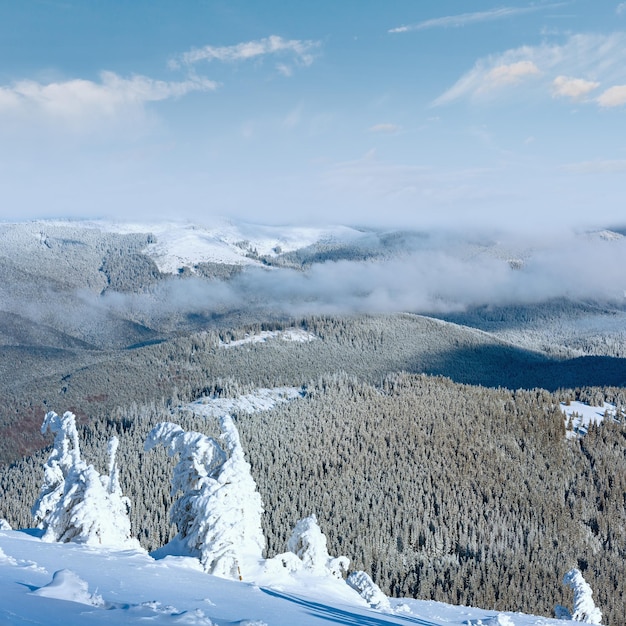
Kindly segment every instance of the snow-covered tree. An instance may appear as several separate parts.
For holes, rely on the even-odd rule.
[[[81,459],[74,414],[67,412],[61,417],[50,411],[44,418],[42,430],[44,434],[49,430],[55,434],[54,446],[44,469],[44,480],[39,497],[33,508],[33,515],[39,528],[44,530],[43,539],[47,541],[74,542],[115,547],[126,547],[139,548],[139,543],[131,537],[128,499],[122,496],[118,478],[118,470],[115,458],[118,442],[116,436],[109,442],[109,476],[101,476],[92,465],[88,465]]]
[[[53,449],[44,467],[44,479],[39,496],[32,509],[32,514],[36,523],[39,528],[45,528],[47,525],[45,520],[56,507],[63,494],[65,483],[65,479],[71,469],[80,459],[80,451],[74,413],[67,412],[61,417],[51,410],[45,415],[40,431],[45,435],[48,431],[55,435]]]
[[[327,541],[319,526],[315,514],[298,521],[287,543],[287,549],[298,557],[302,563],[303,569],[320,576],[330,575],[341,580],[349,565],[349,560],[346,556],[330,557],[327,548]]]
[[[573,608],[571,612],[565,607],[558,605],[555,608],[555,614],[557,618],[593,624],[601,624],[602,616],[601,610],[595,604],[592,597],[593,593],[591,588],[582,575],[581,571],[577,568],[573,568],[564,575],[563,584],[568,585],[574,592],[574,601]]]
[[[391,610],[389,599],[379,587],[365,571],[354,571],[346,579],[347,584],[358,592],[361,597],[366,600],[371,607],[380,610],[387,611]]]
[[[172,479],[172,495],[181,494],[172,507],[170,515],[179,530],[175,541],[183,545],[188,554],[198,557],[204,569],[209,573],[223,577],[243,579],[260,563],[265,545],[265,539],[261,528],[262,502],[244,456],[237,430],[230,415],[225,415],[220,419],[223,447],[215,439],[196,432],[185,432],[178,425],[168,422],[158,424],[149,434],[145,445],[146,451],[159,444],[164,445],[170,456],[180,455]]]

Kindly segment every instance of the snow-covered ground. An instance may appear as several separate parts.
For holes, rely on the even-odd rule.
[[[604,420],[605,415],[615,416],[615,405],[606,402],[601,406],[593,406],[577,401],[573,401],[568,404],[561,403],[561,409],[565,416],[566,429],[571,417],[572,423],[572,430],[566,430],[566,437],[573,438],[587,434],[590,423],[599,424]]]
[[[248,335],[242,339],[228,342],[220,342],[220,347],[229,348],[252,343],[264,343],[269,339],[277,338],[286,341],[303,343],[307,343],[316,339],[315,335],[302,329],[289,329],[282,331],[265,331],[255,334]]]
[[[257,581],[233,581],[205,574],[196,558],[168,557],[158,561],[141,551],[114,551],[74,544],[47,543],[40,540],[34,531],[18,531],[0,530],[0,625],[87,626],[91,624],[132,624],[222,626],[292,626],[345,625],[384,626],[388,624],[431,626],[562,626],[579,623],[513,613],[501,613],[419,600],[391,600],[391,612],[372,610],[362,598],[342,581],[301,573],[287,577],[268,573]]]
[[[277,404],[284,403],[303,397],[303,388],[291,387],[277,387],[275,388],[260,388],[251,393],[241,395],[235,398],[217,398],[209,396],[200,398],[193,402],[189,403],[183,407],[206,417],[218,417],[240,411],[248,413],[270,410]]]

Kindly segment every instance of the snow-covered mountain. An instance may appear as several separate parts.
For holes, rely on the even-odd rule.
[[[192,268],[200,263],[209,263],[243,265],[263,265],[254,257],[264,256],[275,257],[283,253],[291,252],[316,244],[348,244],[364,237],[364,233],[353,228],[343,226],[309,227],[269,226],[240,223],[220,218],[212,220],[211,226],[180,222],[131,223],[117,222],[70,222],[75,226],[84,226],[107,232],[122,234],[153,233],[155,241],[147,245],[144,252],[155,261],[161,272],[175,274],[185,267]]]
[[[303,384],[344,373],[361,380],[382,380],[391,373],[441,374],[471,385],[555,388],[594,385],[624,387],[626,347],[623,265],[626,260],[626,238],[607,231],[525,241],[504,237],[357,229],[343,226],[320,228],[262,226],[217,220],[208,225],[175,223],[143,224],[50,221],[0,225],[0,390],[6,399],[0,417],[0,451],[8,461],[45,444],[38,434],[41,415],[52,403],[80,407],[84,419],[160,397],[174,405],[184,399],[187,409],[205,417],[301,404]],[[35,531],[0,529],[0,624],[70,624],[111,623],[292,625],[333,623],[378,626],[386,624],[526,626],[552,624],[549,618],[464,608],[414,600],[387,599],[376,611],[342,580],[266,568],[236,582],[208,575],[196,559],[166,550],[150,555],[136,549],[48,543]],[[621,398],[594,410],[572,400],[564,417],[572,448],[589,427],[624,404]],[[593,500],[591,514],[579,518],[586,541],[602,549]],[[232,389],[222,397],[198,399],[201,392],[219,394],[222,385]],[[450,391],[449,407],[469,391]],[[541,611],[550,615],[551,593]],[[503,451],[518,453],[517,440]],[[555,407],[562,398],[555,397],[545,401]],[[266,388],[250,394],[252,383]],[[539,611],[534,600],[523,607]],[[390,519],[382,514],[371,525]],[[332,512],[325,521],[335,528]]]

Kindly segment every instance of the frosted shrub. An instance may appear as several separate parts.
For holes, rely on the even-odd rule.
[[[176,541],[181,543],[190,555],[198,557],[203,567],[208,573],[229,578],[244,578],[261,562],[265,541],[261,527],[262,503],[243,453],[237,430],[231,417],[227,415],[221,418],[223,448],[215,439],[196,432],[186,432],[178,425],[168,422],[158,424],[149,434],[145,445],[146,451],[158,444],[164,445],[170,456],[180,455],[172,477],[172,495],[181,494],[172,507],[170,515],[178,530]]]

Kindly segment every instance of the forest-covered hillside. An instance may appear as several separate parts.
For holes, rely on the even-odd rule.
[[[170,243],[179,239],[143,230],[44,222],[0,227],[0,394],[0,458],[2,462],[0,512],[15,527],[29,527],[49,439],[39,433],[45,412],[73,410],[81,424],[86,459],[104,469],[106,441],[113,434],[120,436],[121,481],[131,499],[133,532],[148,550],[160,546],[173,535],[168,518],[170,461],[161,451],[143,452],[145,435],[158,421],[175,421],[187,428],[215,435],[215,421],[205,409],[215,400],[258,394],[258,388],[291,388],[283,402],[249,414],[241,402],[221,405],[234,415],[265,506],[264,526],[270,555],[281,551],[294,520],[315,513],[322,524],[332,553],[349,555],[355,566],[368,572],[387,593],[550,615],[556,603],[568,604],[560,579],[572,566],[582,569],[609,624],[625,623],[623,588],[626,536],[626,438],[622,413],[626,403],[626,365],[623,330],[624,308],[616,299],[552,290],[539,301],[506,299],[483,287],[482,300],[458,282],[459,300],[451,300],[453,284],[420,281],[411,264],[430,258],[442,269],[441,255],[452,245],[445,263],[506,281],[525,281],[533,257],[490,240],[458,242],[419,233],[346,230],[303,235],[250,237],[250,229],[194,238],[211,243],[196,264]],[[567,438],[559,402],[615,403],[618,417],[591,429],[584,438]]]
[[[559,400],[575,394],[485,388],[423,375],[395,374],[375,386],[347,376],[319,377],[297,394],[282,392],[285,401],[263,407],[262,393],[255,409],[245,410],[251,402],[230,405],[266,509],[263,521],[270,556],[282,552],[295,520],[315,513],[323,525],[331,553],[350,555],[353,568],[367,570],[387,594],[550,615],[556,603],[571,604],[560,580],[573,566],[582,569],[609,624],[620,624],[624,618],[623,573],[626,519],[626,423],[622,417],[592,428],[584,438],[567,439]],[[218,407],[211,413],[212,396],[198,402],[170,407],[157,403],[118,410],[105,421],[94,421],[82,429],[83,453],[102,470],[106,467],[107,440],[114,434],[121,438],[118,455],[124,492],[132,499],[132,531],[147,549],[156,549],[176,533],[169,521],[171,461],[162,450],[142,450],[148,431],[159,421],[175,421],[185,428],[216,436]],[[3,470],[1,477],[2,498],[0,514],[19,528],[31,524],[30,510],[42,479],[45,454],[41,453]],[[625,401],[621,388],[578,390],[578,399],[597,402],[600,396],[619,405]],[[222,406],[226,398],[243,390],[235,384],[222,387]]]

